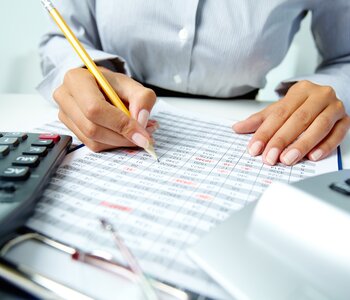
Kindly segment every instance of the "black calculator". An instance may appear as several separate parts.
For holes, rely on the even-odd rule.
[[[49,180],[69,150],[72,140],[70,136],[54,134],[45,134],[14,132],[0,132],[0,241],[4,239],[11,233],[26,222],[31,215],[37,202]]]

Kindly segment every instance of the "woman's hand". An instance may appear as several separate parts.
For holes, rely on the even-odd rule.
[[[122,74],[113,72],[103,68],[101,70],[106,78],[129,109],[132,118],[127,117],[122,111],[112,105],[106,100],[95,79],[88,70],[82,68],[78,68],[69,71],[66,73],[63,84],[55,91],[53,96],[59,107],[59,119],[87,146],[95,152],[120,147],[138,146],[144,148],[153,141],[151,135],[158,125],[156,121],[148,121],[150,112],[156,101],[156,96],[154,92],[138,83],[132,79]]]
[[[313,161],[317,161],[326,157],[340,144],[350,127],[350,118],[346,113],[343,103],[336,96],[334,90],[330,87],[317,85],[307,81],[301,81],[292,86],[284,98],[245,120],[237,123],[233,126],[233,130],[238,133],[251,133],[255,132],[248,146],[249,153],[253,156],[262,154],[263,161],[269,165],[273,165],[280,161],[286,165],[292,165],[298,162],[305,157]]]

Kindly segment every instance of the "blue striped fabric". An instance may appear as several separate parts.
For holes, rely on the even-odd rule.
[[[283,93],[289,82],[306,79],[319,84],[330,85],[336,90],[338,97],[349,104],[350,94],[347,90],[347,86],[350,82],[350,0],[344,0],[160,0],[61,0],[53,1],[95,60],[100,61],[108,60],[110,68],[125,72],[140,81],[167,89],[187,93],[221,97],[229,97],[244,94],[254,89],[264,87],[266,74],[282,61],[301,22],[308,11],[312,14],[312,29],[322,60],[315,74],[293,79],[280,78],[287,81],[278,88]],[[61,82],[64,74],[68,69],[81,65],[79,60],[56,27],[52,25],[42,40],[40,47],[43,71],[46,77],[38,88],[46,98],[51,98],[52,92]]]

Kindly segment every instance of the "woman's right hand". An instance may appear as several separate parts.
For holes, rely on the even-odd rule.
[[[95,79],[87,69],[80,68],[70,70],[66,74],[63,83],[54,93],[53,97],[59,106],[59,118],[87,147],[96,152],[109,149],[121,147],[130,147],[137,146],[145,148],[152,142],[151,134],[159,127],[156,121],[149,121],[149,115],[156,101],[156,94],[150,89],[146,88],[139,83],[124,74],[113,72],[104,68],[100,68],[103,74],[112,86],[131,113],[131,119],[120,110],[108,102],[99,87]]]

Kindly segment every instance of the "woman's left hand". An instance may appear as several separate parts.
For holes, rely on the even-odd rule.
[[[342,141],[350,127],[350,118],[346,113],[343,103],[336,96],[334,90],[330,87],[317,85],[307,81],[300,81],[292,86],[284,98],[244,120],[233,125],[233,130],[237,133],[251,133],[255,132],[248,145],[248,151],[253,156],[262,154],[263,161],[270,165],[274,165],[279,161],[286,165],[293,165],[305,157],[313,161],[317,161],[322,159],[329,155]]]

